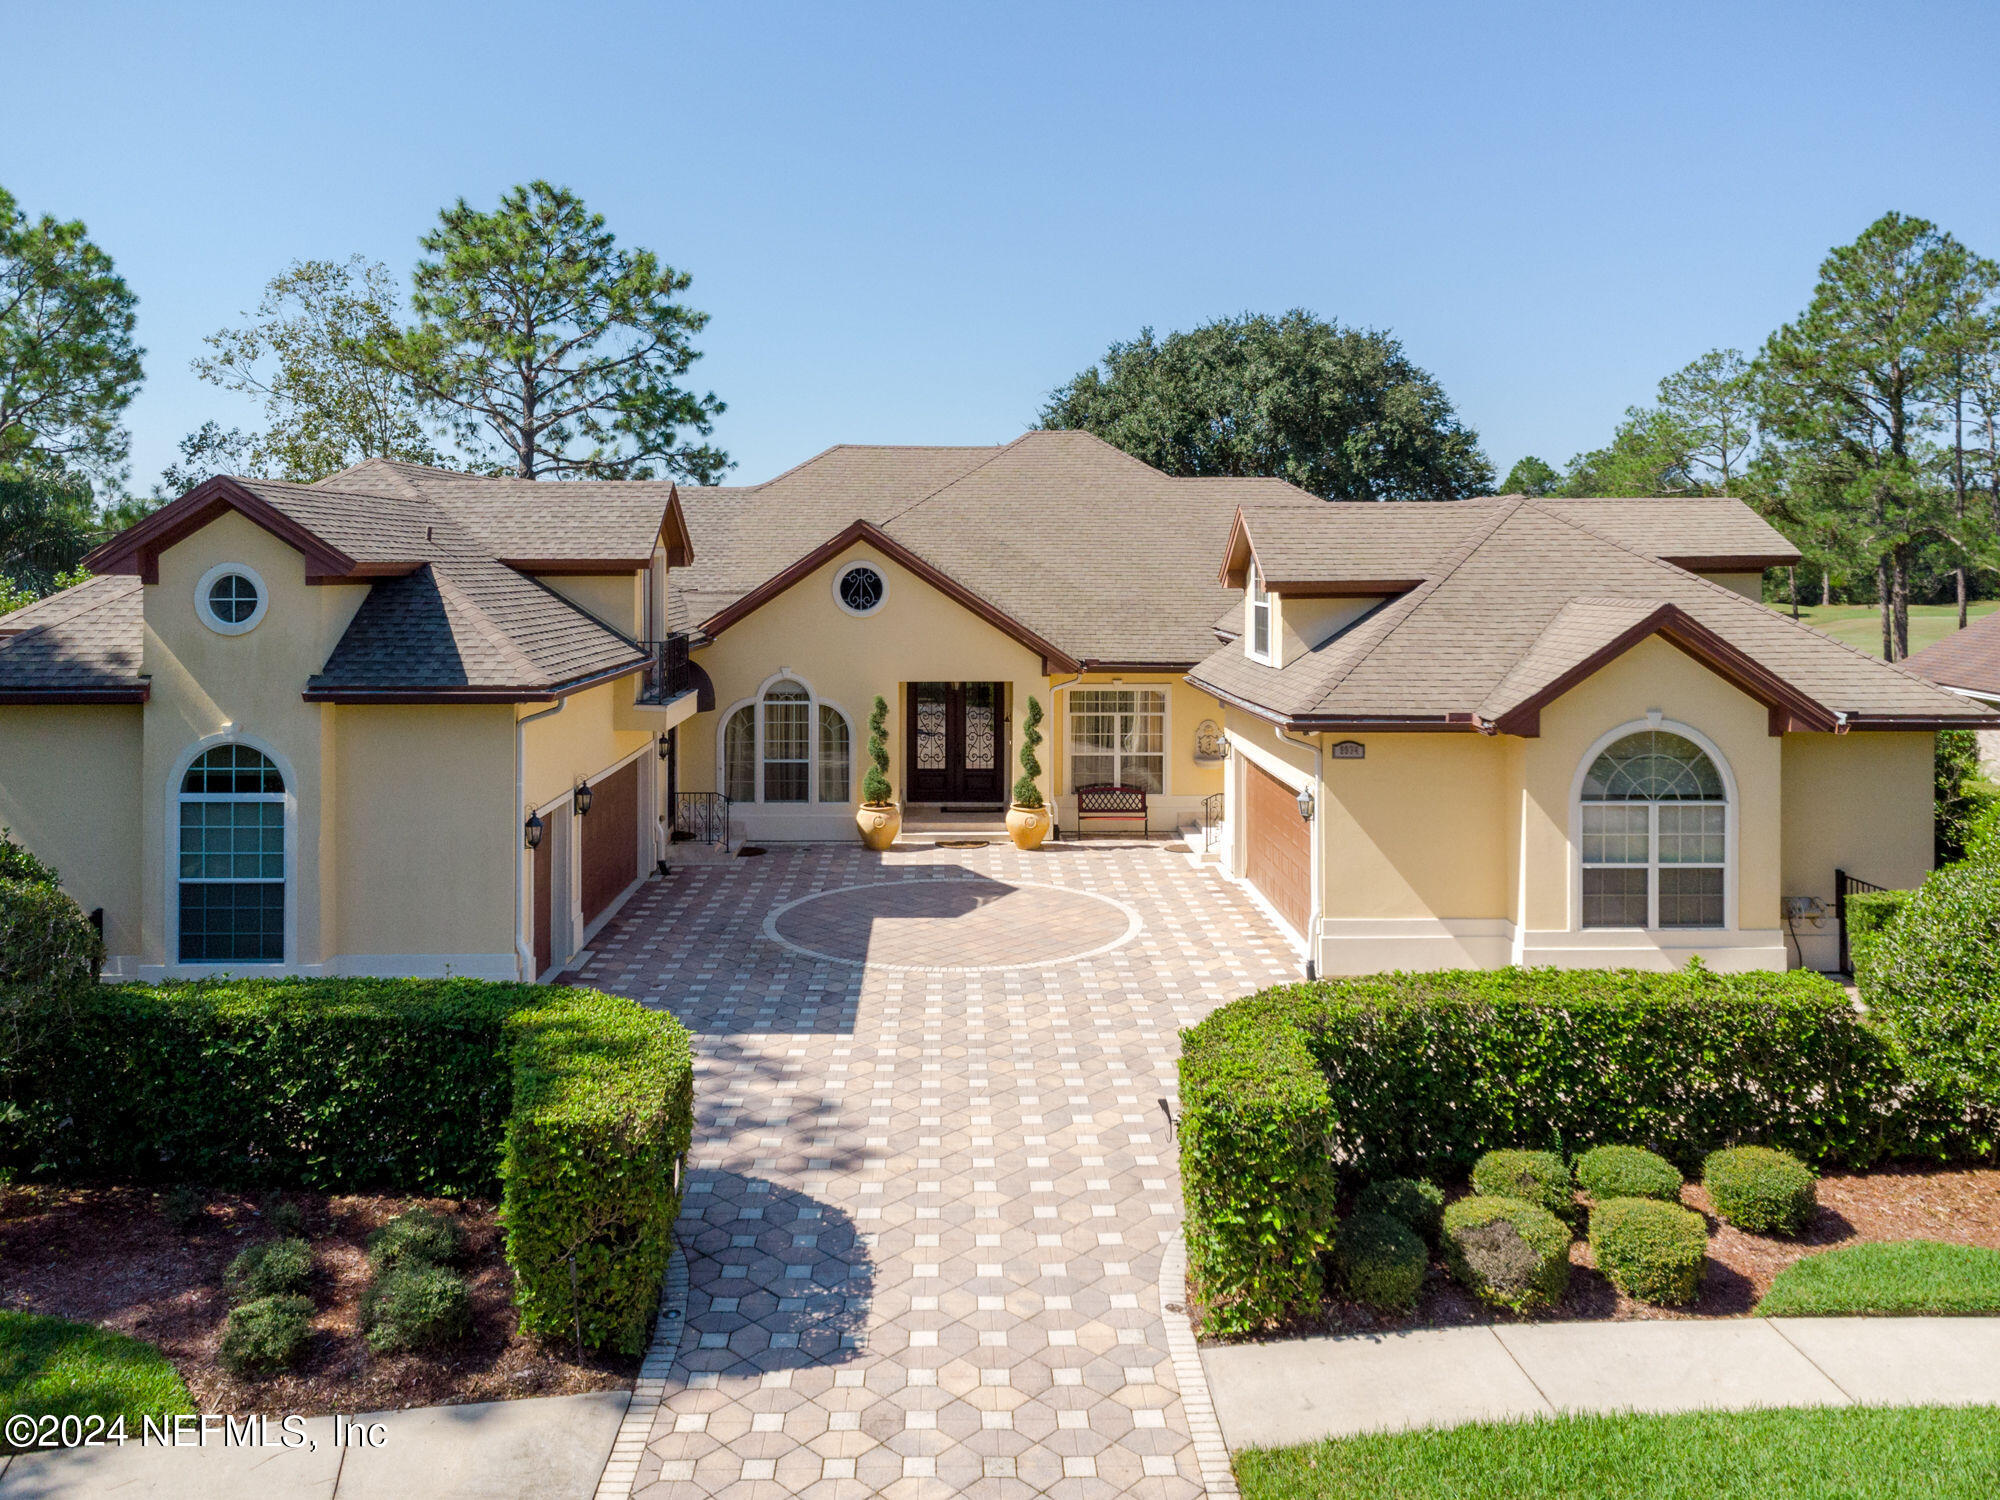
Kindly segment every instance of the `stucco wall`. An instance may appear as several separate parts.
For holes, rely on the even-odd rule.
[[[1328,878],[1325,912],[1329,919],[1502,918],[1508,916],[1506,866],[1507,755],[1503,740],[1455,732],[1323,736],[1325,747],[1350,738],[1365,746],[1362,760],[1326,760],[1318,826]]]
[[[143,953],[150,966],[173,962],[175,919],[166,864],[180,771],[204,739],[241,738],[273,754],[285,772],[295,816],[293,881],[288,900],[288,960],[304,967],[322,963],[331,951],[339,914],[332,876],[333,846],[321,836],[328,812],[323,800],[335,757],[329,707],[301,701],[303,684],[323,663],[367,592],[365,585],[307,585],[300,553],[231,511],[159,555],[159,582],[144,589],[143,669],[152,679],[151,699],[146,706],[139,851],[144,913]],[[195,611],[196,584],[209,567],[225,562],[245,564],[262,578],[269,603],[263,621],[244,635],[222,636],[202,623]]]
[[[453,972],[511,978],[514,851],[520,849],[519,820],[513,816],[513,711],[510,705],[424,706],[347,706],[336,708],[333,789],[337,935],[332,946],[340,972],[397,973],[443,968],[441,963],[403,963],[413,957],[452,961]]]
[[[1742,572],[1710,572],[1701,575],[1754,601],[1763,602],[1763,573],[1759,571]]]
[[[18,842],[56,869],[66,890],[85,911],[104,909],[108,972],[124,974],[137,964],[141,949],[140,804],[143,709],[138,705],[0,707],[0,822]]]
[[[1324,642],[1378,606],[1383,601],[1375,596],[1362,598],[1300,595],[1274,596],[1274,611],[1278,645],[1278,665],[1287,664]]]
[[[612,575],[536,575],[538,581],[619,632],[635,638],[645,636],[645,573]]]
[[[903,685],[914,681],[998,681],[1008,686],[1003,762],[1012,772],[1027,695],[1040,697],[1047,715],[1051,696],[1039,656],[866,544],[859,543],[735,624],[695,656],[715,685],[716,713],[700,715],[682,728],[681,786],[687,790],[723,790],[718,779],[718,736],[729,715],[782,669],[849,720],[853,788],[857,796],[865,759],[868,715],[877,694],[888,702],[890,777],[898,801],[906,800]],[[770,840],[853,837],[851,804],[737,804],[732,813],[744,836]],[[836,604],[831,584],[840,567],[861,559],[879,568],[888,586],[884,604],[867,616],[850,615]]]
[[[1819,897],[1825,909],[1818,923],[1802,918],[1792,924],[1807,966],[1832,970],[1838,963],[1838,940],[1833,915],[1835,869],[1844,869],[1859,879],[1890,888],[1909,888],[1919,884],[1933,866],[1933,735],[1929,733],[1867,732],[1845,734],[1787,734],[1782,741],[1783,802],[1787,811],[1782,850],[1783,895]]]

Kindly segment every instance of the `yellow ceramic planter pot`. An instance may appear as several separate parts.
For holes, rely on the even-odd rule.
[[[1033,850],[1039,848],[1049,834],[1052,824],[1051,814],[1047,807],[1034,808],[1012,805],[1006,819],[1009,835],[1015,846],[1022,850]]]
[[[900,807],[895,804],[874,806],[863,804],[857,811],[856,820],[863,842],[869,849],[877,851],[887,850],[894,842],[900,829],[901,817]]]

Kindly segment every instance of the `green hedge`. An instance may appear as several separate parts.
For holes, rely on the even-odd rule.
[[[181,985],[104,987],[18,1004],[26,1022],[20,1064],[7,1078],[16,1126],[0,1137],[0,1167],[38,1177],[193,1183],[250,1189],[291,1186],[329,1192],[379,1190],[430,1196],[499,1196],[524,1327],[572,1333],[579,1314],[586,1343],[637,1352],[657,1297],[679,1201],[673,1162],[687,1150],[692,1124],[692,1063],[686,1032],[670,1017],[595,991],[461,980],[234,980]],[[568,1257],[574,1252],[580,1298],[572,1298]]]
[[[1883,932],[1916,893],[1907,889],[1886,891],[1851,894],[1844,899],[1848,930],[1849,964],[1858,982],[1865,987],[1870,972],[1877,942]]]
[[[1183,1115],[1180,1136],[1189,1256],[1207,1333],[1244,1332],[1316,1306],[1322,1293],[1318,1259],[1329,1246],[1340,1178],[1464,1173],[1483,1151],[1520,1146],[1571,1154],[1599,1144],[1644,1143],[1686,1169],[1716,1148],[1748,1140],[1780,1145],[1816,1162],[1863,1165],[1905,1144],[1895,1106],[1904,1075],[1892,1045],[1856,1015],[1839,986],[1811,972],[1718,975],[1697,966],[1677,972],[1516,970],[1397,974],[1281,987],[1229,1004],[1184,1034],[1180,1074]]]

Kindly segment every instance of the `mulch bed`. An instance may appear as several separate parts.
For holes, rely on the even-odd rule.
[[[366,1238],[391,1217],[425,1200],[374,1196],[285,1195],[304,1213],[304,1236],[315,1252],[315,1281],[310,1294],[319,1312],[308,1354],[298,1369],[256,1381],[239,1380],[220,1366],[215,1353],[229,1304],[223,1290],[223,1270],[245,1245],[276,1235],[253,1199],[217,1193],[192,1229],[171,1225],[157,1193],[137,1188],[0,1187],[0,1309],[41,1313],[107,1326],[157,1345],[173,1360],[200,1410],[268,1414],[354,1412],[631,1388],[639,1361],[615,1356],[576,1358],[576,1350],[519,1334],[499,1227],[491,1203],[435,1201],[429,1205],[456,1216],[466,1231],[473,1331],[462,1344],[447,1353],[378,1355],[369,1349],[358,1328],[358,1302],[368,1280]]]
[[[1271,1332],[1276,1336],[1393,1331],[1495,1322],[1710,1318],[1747,1316],[1779,1273],[1808,1254],[1849,1244],[1925,1239],[2000,1249],[2000,1169],[1952,1170],[1921,1167],[1888,1167],[1857,1175],[1821,1177],[1818,1189],[1819,1213],[1803,1238],[1786,1240],[1746,1233],[1719,1220],[1699,1183],[1684,1188],[1683,1202],[1704,1214],[1710,1235],[1702,1294],[1696,1302],[1677,1308],[1654,1307],[1626,1297],[1595,1269],[1587,1242],[1579,1239],[1571,1247],[1572,1273],[1568,1293],[1558,1306],[1522,1318],[1490,1308],[1468,1293],[1435,1258],[1416,1308],[1405,1315],[1385,1315],[1343,1300],[1326,1303],[1320,1319],[1300,1319]],[[1470,1188],[1461,1182],[1448,1196],[1459,1197]]]

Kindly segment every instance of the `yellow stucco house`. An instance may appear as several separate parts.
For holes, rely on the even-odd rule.
[[[1803,629],[1755,602],[1761,571],[1796,554],[1736,501],[1485,501],[1330,506],[1276,479],[1173,479],[1085,434],[1040,432],[989,447],[837,447],[762,485],[679,490],[666,483],[531,483],[370,460],[314,486],[216,478],[93,553],[91,581],[0,619],[0,824],[59,869],[81,906],[101,913],[113,976],[162,977],[223,971],[548,977],[685,838],[852,841],[870,704],[888,702],[890,775],[907,820],[995,815],[1008,798],[1028,698],[1046,710],[1042,788],[1065,836],[1075,833],[1079,786],[1143,789],[1152,832],[1193,829],[1322,973],[1521,962],[1831,966],[1834,869],[1887,886],[1915,881],[1930,865],[1930,738],[1938,725],[1997,723],[1986,710]]]

